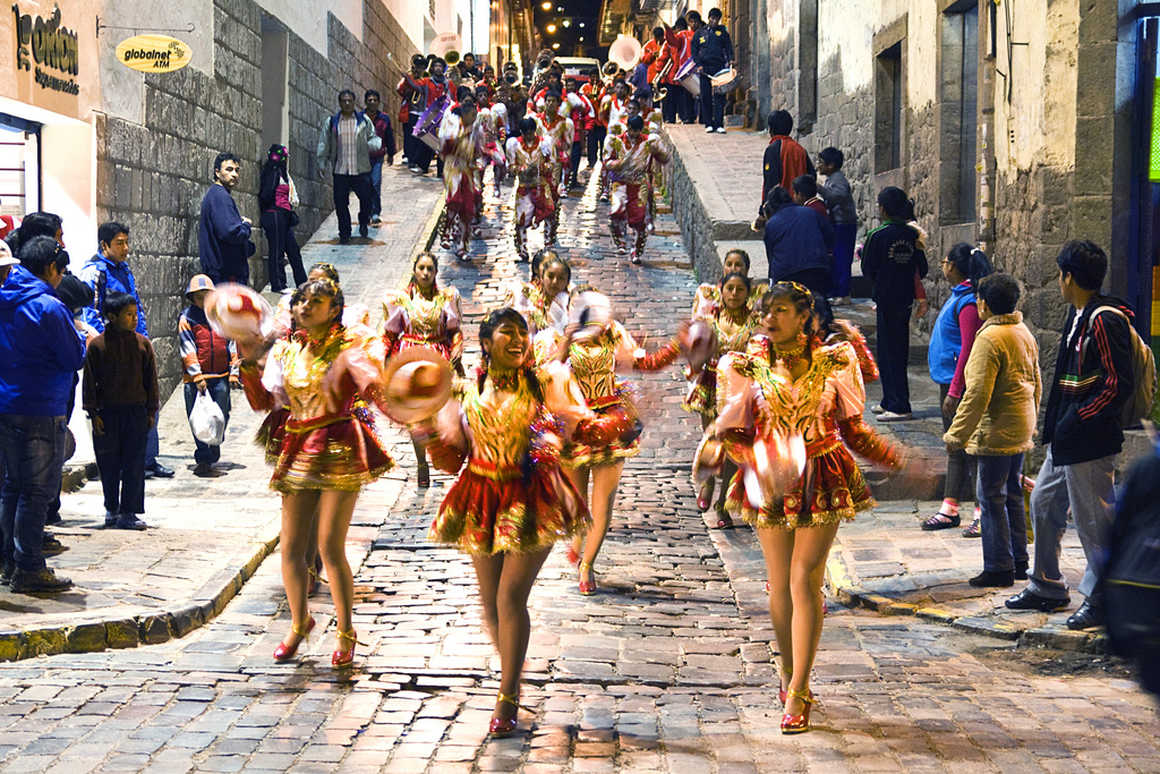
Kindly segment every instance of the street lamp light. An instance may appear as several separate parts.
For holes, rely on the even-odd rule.
[[[560,44],[559,42],[555,42],[551,45],[554,50],[558,50],[560,48]]]
[[[557,24],[551,23],[546,26],[546,32],[549,34],[554,34],[557,30]]]
[[[551,0],[545,0],[541,5],[542,10],[547,11],[551,11],[553,6]]]

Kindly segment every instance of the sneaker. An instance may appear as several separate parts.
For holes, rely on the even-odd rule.
[[[706,133],[714,133],[715,129],[713,127],[709,126],[710,127],[706,127],[705,132]]]
[[[417,166],[409,166],[409,171],[415,174],[423,174],[423,170]]]
[[[148,525],[139,519],[133,514],[122,514],[114,525],[116,529],[142,531],[147,529]]]
[[[716,133],[722,134],[726,133],[726,131],[725,127],[721,126],[716,128]]]
[[[42,554],[47,557],[59,555],[69,549],[60,540],[50,533],[45,533],[42,543]]]
[[[879,415],[885,412],[885,410],[881,404],[876,404],[871,408],[871,412],[876,415]]]
[[[634,250],[631,254],[629,259],[631,263],[635,265],[639,265],[642,263],[642,259],[641,254]]]
[[[377,228],[381,227],[382,223],[380,216],[374,216],[369,223],[371,227]]]
[[[883,411],[876,416],[880,422],[892,422],[913,420],[913,416],[911,412],[902,413],[887,411]]]
[[[64,591],[72,587],[73,583],[69,578],[56,575],[50,568],[45,568],[35,571],[28,571],[17,568],[12,575],[11,584],[12,593],[54,593]]]

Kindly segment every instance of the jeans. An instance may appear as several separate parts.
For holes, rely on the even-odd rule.
[[[709,127],[716,128],[723,127],[723,117],[726,98],[724,93],[714,93],[710,78],[712,74],[703,69],[700,75],[701,103],[701,123]]]
[[[1074,520],[1087,563],[1079,588],[1080,593],[1089,597],[1095,592],[1103,547],[1114,517],[1115,499],[1113,480],[1115,455],[1075,464],[1055,466],[1050,449],[1039,472],[1031,499],[1034,536],[1035,563],[1029,586],[1034,593],[1052,599],[1066,599],[1068,588],[1059,568],[1059,556],[1062,538],[1066,530],[1069,509]]]
[[[35,572],[46,567],[42,550],[45,520],[49,505],[60,492],[66,422],[64,417],[51,417],[4,414],[0,416],[0,454],[5,474],[0,501],[0,559],[22,570]]]
[[[381,190],[383,159],[372,162],[370,173],[371,197],[371,218],[373,219],[380,216],[382,210],[381,197]]]
[[[954,499],[961,504],[970,499],[975,492],[976,466],[976,458],[972,455],[967,454],[963,448],[948,452],[948,457],[946,479],[944,489],[944,498]],[[950,385],[939,384],[939,403],[940,409],[948,394]],[[954,417],[943,414],[942,419],[944,432],[950,428]]]
[[[851,293],[851,271],[857,232],[857,224],[844,224],[834,224],[833,269],[833,287],[832,294],[836,297],[849,297]]]
[[[98,435],[95,428],[93,438],[94,453],[100,474],[106,512],[116,514],[144,514],[144,493],[145,449],[150,417],[144,404],[105,406],[99,412],[103,425],[103,432]]]
[[[909,325],[911,314],[911,306],[900,307],[877,303],[877,352],[883,396],[881,405],[887,411],[902,414],[911,413],[907,368],[909,353]]]
[[[292,213],[286,209],[274,208],[261,213],[260,222],[265,233],[269,249],[267,259],[267,265],[272,292],[280,292],[286,288],[286,274],[282,259],[286,257],[291,266],[296,287],[307,281],[307,277],[300,251],[291,225]]]
[[[1026,524],[1023,505],[1022,470],[1024,454],[1006,456],[978,455],[977,501],[980,508],[984,571],[1013,571],[1016,564],[1027,565]]]
[[[227,428],[230,416],[231,402],[229,379],[223,378],[207,379],[206,384],[207,390],[211,398],[221,409]],[[199,464],[211,464],[220,461],[220,446],[210,446],[195,438],[195,462]],[[197,385],[187,382],[184,386],[184,396],[187,418],[191,415],[198,392]]]
[[[339,231],[340,238],[349,238],[351,234],[351,223],[349,205],[349,197],[352,190],[356,195],[359,201],[359,209],[358,220],[360,232],[369,226],[372,193],[369,174],[351,175],[333,174],[334,186],[333,196]]]

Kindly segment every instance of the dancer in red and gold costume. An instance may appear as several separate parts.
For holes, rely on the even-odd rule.
[[[691,315],[692,319],[715,316],[721,308],[721,296],[719,283],[701,283],[695,292],[694,301]],[[749,277],[751,265],[749,254],[744,249],[736,248],[728,251],[722,261],[723,275],[737,273]],[[768,282],[750,279],[751,289],[747,305],[755,322],[761,317],[760,307],[761,301],[770,288]]]
[[[526,243],[528,228],[550,221],[554,217],[555,207],[554,199],[549,190],[551,183],[552,146],[540,135],[538,122],[533,118],[525,117],[519,123],[520,135],[509,139],[506,148],[508,162],[517,180],[516,206],[514,212],[514,241],[520,261],[529,261]]]
[[[419,346],[429,347],[439,352],[459,375],[463,375],[462,357],[463,351],[462,319],[460,294],[453,285],[438,286],[436,281],[438,266],[436,257],[431,252],[422,252],[414,259],[411,278],[404,290],[387,292],[383,300],[383,335],[386,357],[390,357],[409,348]],[[420,488],[430,486],[430,476],[425,453],[421,445],[414,441],[417,464],[417,484]]]
[[[494,190],[497,198],[502,197],[502,183],[507,173],[507,164],[504,149],[507,137],[507,108],[503,102],[488,100],[488,88],[484,83],[476,87],[477,115],[476,123],[478,127],[480,157],[477,164],[477,189],[482,192],[484,188],[484,175],[488,166],[492,166]]]
[[[477,187],[476,166],[479,155],[479,136],[476,130],[476,104],[473,97],[465,96],[459,104],[445,115],[440,127],[441,154],[444,162],[443,177],[446,194],[446,228],[454,237],[457,243],[456,254],[460,261],[469,260],[469,249],[473,223],[482,204],[482,193]]]
[[[598,414],[631,419],[625,433],[606,442],[594,444],[575,441],[565,446],[562,462],[572,481],[588,502],[593,519],[593,529],[585,536],[575,536],[568,559],[578,566],[578,586],[581,594],[591,595],[597,588],[592,569],[608,530],[617,489],[625,459],[639,454],[639,439],[643,426],[639,421],[629,385],[616,376],[617,367],[646,371],[660,370],[674,361],[679,353],[676,338],[650,354],[640,346],[621,324],[612,318],[608,299],[590,289],[580,287],[572,293],[569,309],[570,323],[565,332],[538,336],[536,342],[537,362],[559,360],[567,363],[576,379],[587,405]],[[590,479],[593,493],[588,499]],[[581,329],[576,320],[586,321]]]
[[[546,249],[537,252],[532,261],[534,280],[527,283],[522,283],[507,294],[504,304],[513,307],[523,315],[528,323],[533,341],[538,333],[553,328],[560,332],[564,330],[567,321],[568,293],[571,281],[571,265],[553,250]]]
[[[292,617],[291,631],[273,653],[276,661],[290,660],[315,624],[307,605],[308,576],[306,559],[311,520],[317,509],[319,522],[318,541],[334,604],[338,639],[331,663],[338,668],[352,665],[357,637],[352,625],[353,578],[345,553],[345,540],[359,490],[395,465],[376,435],[367,401],[378,401],[381,364],[375,356],[375,340],[356,335],[342,325],[343,292],[330,280],[313,280],[304,285],[295,314],[301,327],[288,337],[276,341],[266,356],[264,371],[259,371],[257,360],[258,347],[252,342],[238,342],[245,355],[241,374],[251,407],[267,410],[283,404],[290,410],[270,486],[283,494],[281,545],[283,581]]]
[[[624,431],[623,417],[597,415],[587,409],[566,368],[559,365],[528,368],[530,342],[527,324],[515,309],[505,308],[490,313],[479,327],[484,366],[476,382],[458,381],[453,392],[456,399],[441,410],[437,428],[430,423],[416,431],[424,433],[432,464],[444,471],[460,475],[448,492],[429,530],[429,540],[453,545],[471,556],[477,575],[485,625],[501,660],[500,688],[489,730],[501,736],[515,730],[522,669],[531,632],[526,602],[541,567],[555,542],[581,533],[589,519],[583,500],[559,467],[561,442],[599,444]]]
[[[874,504],[863,475],[847,448],[874,462],[895,469],[901,467],[900,450],[878,436],[862,422],[865,394],[855,352],[848,342],[826,347],[813,337],[812,294],[800,284],[776,283],[762,301],[763,320],[772,348],[773,359],[735,352],[722,359],[718,369],[719,415],[710,433],[724,441],[724,451],[738,464],[727,505],[755,528],[767,565],[770,612],[782,660],[783,734],[809,730],[810,707],[815,699],[807,686],[821,634],[824,601],[821,588],[826,558],[840,523]]]
[[[554,207],[553,212],[547,223],[547,230],[545,236],[545,246],[550,247],[556,245],[560,211],[559,199],[566,194],[564,182],[569,165],[571,146],[575,130],[572,120],[567,115],[568,107],[562,107],[563,94],[554,88],[548,91],[543,103],[543,111],[534,116],[539,123],[541,135],[551,149],[550,159],[551,165],[548,189],[552,198]]]
[[[605,138],[602,147],[602,161],[607,162],[611,139],[624,133],[627,116],[627,109],[630,91],[630,86],[623,77],[618,77],[613,83],[610,89],[606,90],[600,100],[598,114],[599,121],[603,125]],[[611,176],[606,164],[602,164],[599,194],[597,199],[602,202],[610,202],[611,190]]]
[[[716,350],[708,362],[696,373],[689,369],[690,386],[682,408],[701,416],[702,430],[707,429],[717,416],[717,365],[720,358],[731,352],[745,351],[755,324],[755,320],[748,306],[752,283],[746,275],[739,273],[729,273],[718,284],[717,294],[722,302],[708,314],[694,314],[693,320],[701,319],[711,326],[715,334]],[[731,463],[726,459],[721,476],[722,484],[718,500],[716,527],[720,529],[732,527],[734,523],[725,507],[726,485],[734,471]],[[700,487],[697,500],[698,507],[702,512],[709,510],[717,476],[712,476]]]
[[[665,165],[672,155],[659,134],[644,135],[644,118],[637,115],[629,118],[625,133],[610,137],[605,164],[612,177],[612,194],[610,210],[610,228],[618,253],[622,255],[628,254],[627,227],[631,226],[635,232],[635,240],[630,259],[633,264],[640,264],[647,237],[649,221],[648,188],[650,161]]]

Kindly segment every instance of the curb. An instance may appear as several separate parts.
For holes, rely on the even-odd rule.
[[[223,569],[199,590],[189,604],[169,610],[116,619],[90,621],[39,629],[0,632],[0,661],[14,661],[63,653],[99,652],[108,649],[135,647],[140,644],[158,644],[175,637],[182,637],[200,627],[220,613],[278,544],[278,536],[261,544],[245,564],[240,567]]]
[[[831,595],[847,606],[864,608],[885,616],[913,616],[975,634],[983,635],[1014,642],[1017,647],[1036,647],[1097,654],[1108,653],[1106,634],[1084,631],[1073,631],[1059,626],[1045,626],[1021,630],[1004,622],[985,616],[959,616],[953,611],[937,605],[902,602],[868,590],[854,584],[840,555],[831,554],[827,561],[826,586]]]

